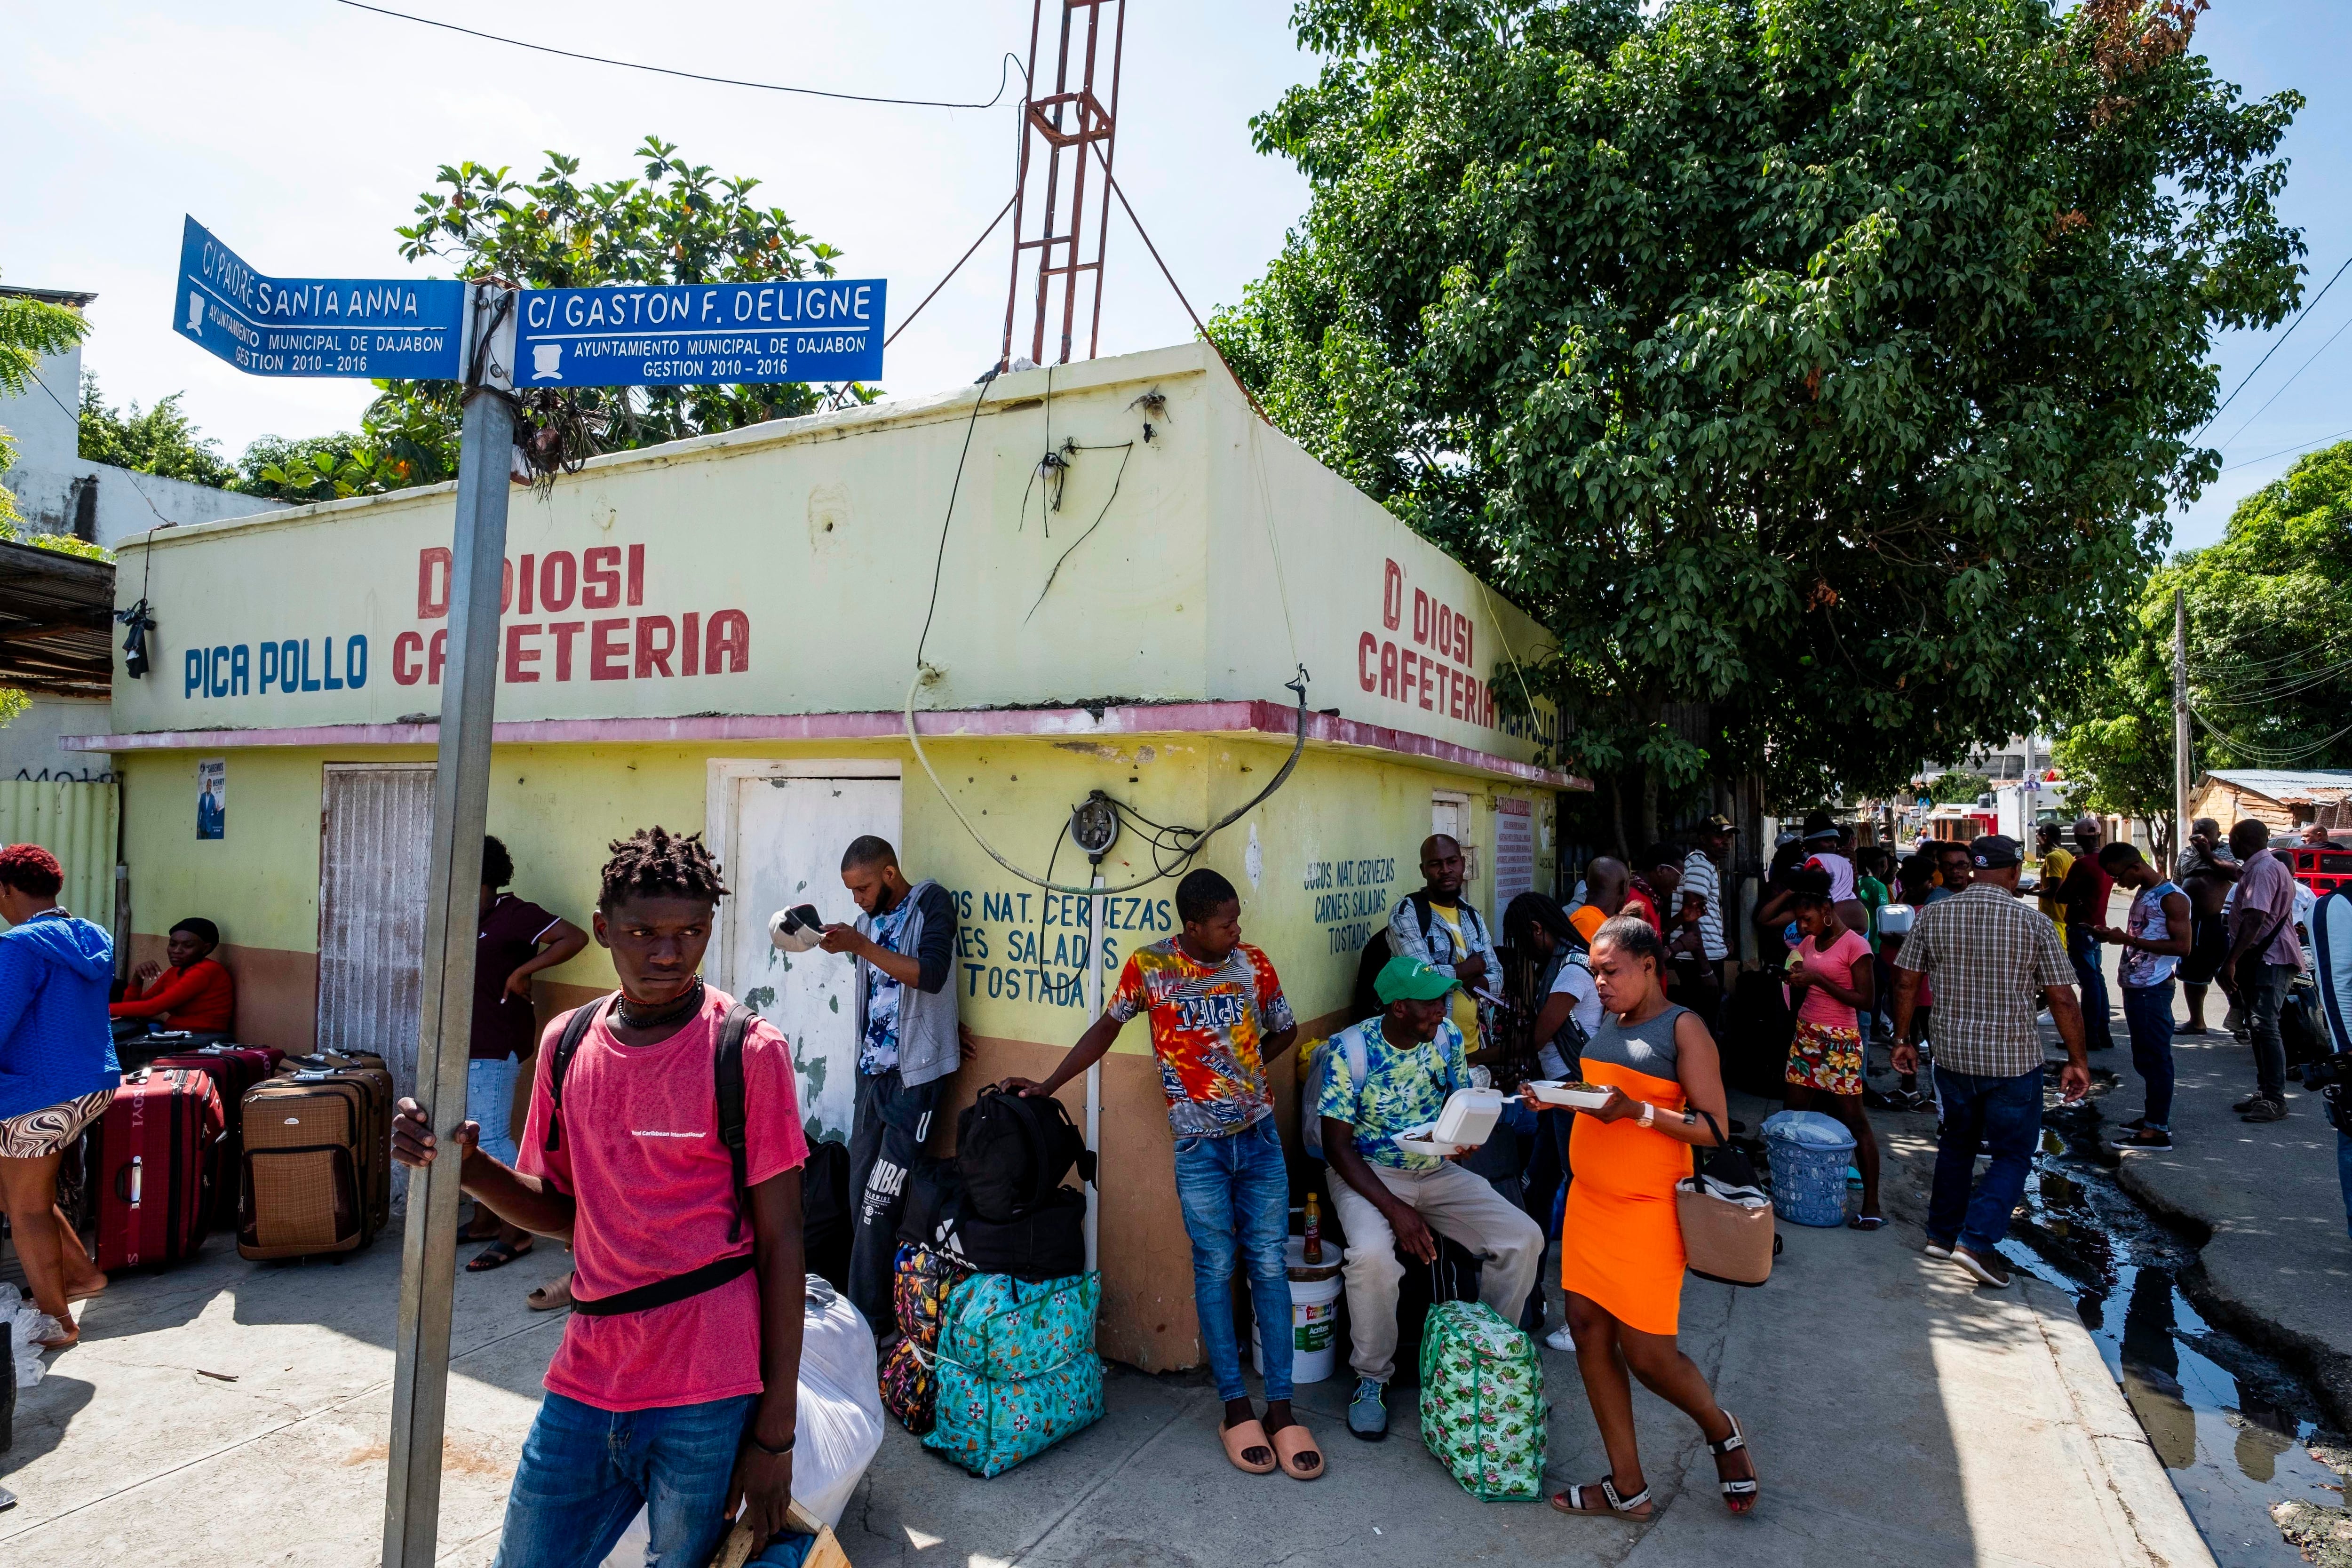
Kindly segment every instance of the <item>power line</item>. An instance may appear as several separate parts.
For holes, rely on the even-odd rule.
[[[937,100],[860,94],[725,78],[588,54],[488,33],[436,19],[395,11],[354,0],[333,0],[337,5],[529,50],[588,62],[720,85],[842,100],[887,105],[958,109],[990,109],[1001,102],[1011,74],[1010,65],[1002,72],[997,93],[987,102]]]
[[[2258,764],[2273,767],[2285,766],[2317,754],[2335,742],[2352,734],[2352,726],[2348,726],[2307,745],[2284,748],[2267,747],[2232,736],[2215,726],[2202,713],[2192,707],[2191,715],[2213,738]]]
[[[2347,319],[2275,392],[2228,438],[2221,446],[2223,450],[2240,438],[2253,423],[2321,357],[2347,329],[2352,329],[2352,319]]]
[[[2352,429],[2346,429],[2304,443],[2223,468],[2221,472],[2227,473],[2272,460],[2277,457],[2301,452],[2352,435]]]
[[[2284,342],[2297,326],[2319,302],[2347,268],[2352,268],[2352,256],[2348,258],[2315,296],[2303,306],[2289,321],[2285,329],[2256,364],[2215,410],[2191,440],[2200,437],[2204,433],[2253,378]]]

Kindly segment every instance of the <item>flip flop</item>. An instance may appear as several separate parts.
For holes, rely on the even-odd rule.
[[[464,1266],[467,1272],[486,1272],[503,1267],[533,1251],[533,1243],[527,1238],[520,1247],[513,1247],[502,1241],[495,1241]]]
[[[1250,1462],[1244,1456],[1253,1448],[1273,1451],[1275,1446],[1259,1420],[1253,1419],[1230,1427],[1221,1427],[1219,1435],[1221,1443],[1231,1463],[1239,1469],[1254,1475],[1271,1473],[1276,1467],[1276,1460],[1270,1458],[1263,1462]]]
[[[1885,1223],[1883,1216],[1857,1215],[1849,1218],[1846,1223],[1848,1228],[1864,1232],[1874,1231],[1882,1227]]]
[[[1311,1481],[1320,1478],[1325,1468],[1321,1450],[1305,1426],[1294,1420],[1293,1424],[1278,1430],[1272,1435],[1272,1443],[1285,1474],[1302,1481]],[[1310,1455],[1316,1462],[1310,1467],[1302,1467],[1301,1460]]]

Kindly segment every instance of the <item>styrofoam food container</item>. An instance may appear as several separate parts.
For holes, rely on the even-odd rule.
[[[1430,1136],[1432,1142],[1455,1146],[1479,1147],[1489,1138],[1500,1117],[1504,1098],[1499,1089],[1467,1088],[1454,1090],[1448,1098]]]
[[[1529,1092],[1538,1102],[1546,1105],[1596,1111],[1607,1104],[1610,1091],[1605,1088],[1570,1089],[1559,1080],[1538,1080],[1526,1085]]]

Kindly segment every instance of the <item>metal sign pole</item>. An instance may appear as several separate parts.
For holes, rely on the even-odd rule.
[[[2186,847],[2194,782],[2191,764],[2192,742],[2186,664],[2187,625],[2184,591],[2176,587],[2174,645],[2175,782],[2176,813],[2173,837],[2175,866]]]
[[[1101,1064],[1097,1060],[1087,1071],[1086,1142],[1087,1149],[1097,1154],[1097,1181],[1087,1188],[1084,1229],[1087,1266],[1090,1272],[1097,1268],[1097,1205],[1102,1170],[1099,1155],[1099,1126],[1101,1109]],[[1098,891],[1090,896],[1089,931],[1087,1005],[1090,1026],[1103,1014],[1103,948],[1106,897]],[[1105,887],[1105,879],[1097,868],[1091,883],[1096,889]]]
[[[415,1094],[446,1152],[450,1131],[464,1119],[481,855],[485,833],[513,426],[513,407],[499,393],[511,385],[514,292],[493,285],[469,285],[464,332],[468,366],[452,554],[447,679],[443,693],[425,937]],[[460,1170],[453,1158],[415,1173],[408,1184],[382,1563],[384,1568],[429,1568],[436,1560]]]

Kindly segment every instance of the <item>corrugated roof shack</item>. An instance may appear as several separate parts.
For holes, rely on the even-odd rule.
[[[1314,678],[1307,744],[1293,779],[1202,855],[1243,890],[1246,937],[1270,952],[1310,1034],[1341,1026],[1359,948],[1417,876],[1414,851],[1435,820],[1458,824],[1479,865],[1471,892],[1491,915],[1518,888],[1550,885],[1554,792],[1574,783],[1536,763],[1539,738],[1504,718],[1490,687],[1538,644],[1537,628],[1389,514],[1258,420],[1204,346],[1187,345],[607,458],[513,505],[489,823],[515,854],[518,891],[585,924],[608,840],[650,822],[709,831],[733,888],[705,972],[772,1016],[794,1042],[811,1131],[845,1131],[856,1062],[846,960],[775,954],[763,929],[772,910],[802,900],[848,919],[838,857],[857,832],[890,837],[910,877],[940,879],[962,910],[956,988],[981,1049],[958,1088],[1045,1069],[1084,1027],[1085,900],[1043,892],[1000,869],[960,826],[908,743],[900,712],[929,617],[920,732],[940,778],[982,835],[1018,866],[1083,884],[1087,860],[1060,837],[1070,808],[1099,787],[1154,822],[1202,826],[1251,799],[1292,749],[1296,666]],[[446,648],[449,487],[176,531],[122,552],[121,582],[155,606],[155,673],[114,684],[112,751],[124,775],[137,960],[158,953],[170,921],[196,912],[217,921],[240,982],[239,1036],[291,1048],[320,1040],[368,1044],[410,1069],[431,763]],[[1106,1064],[1101,1237],[1107,1352],[1147,1369],[1193,1364],[1200,1353],[1160,1087],[1139,1026]],[[1171,880],[1110,900],[1104,968],[1174,930]],[[612,972],[596,947],[541,981],[542,1015],[608,989]],[[1154,846],[1130,827],[1101,867],[1112,886],[1150,877]],[[199,772],[226,784],[222,837],[198,837]]]

